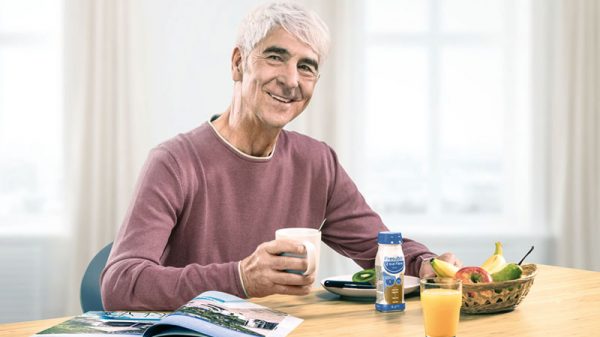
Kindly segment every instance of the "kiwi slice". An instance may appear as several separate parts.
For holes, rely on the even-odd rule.
[[[376,278],[374,269],[365,269],[356,273],[352,276],[352,281],[355,282],[364,282],[368,283],[375,284],[375,278]]]

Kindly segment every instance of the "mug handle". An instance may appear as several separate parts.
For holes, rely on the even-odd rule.
[[[308,264],[307,269],[302,275],[308,275],[313,273],[316,269],[316,249],[313,243],[309,241],[303,241],[302,243],[305,247],[306,251],[306,255],[307,263]]]

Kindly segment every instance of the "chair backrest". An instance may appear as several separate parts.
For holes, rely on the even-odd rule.
[[[83,312],[92,311],[102,311],[104,310],[102,302],[100,287],[100,276],[107,262],[113,243],[111,242],[96,254],[89,264],[82,279],[80,290],[80,303]]]

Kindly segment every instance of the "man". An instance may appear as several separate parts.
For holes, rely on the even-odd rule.
[[[329,42],[327,26],[316,15],[293,3],[270,3],[255,10],[244,20],[231,60],[231,75],[234,82],[232,102],[225,112],[192,131],[178,136],[151,151],[138,183],[134,198],[102,276],[102,297],[106,309],[173,310],[203,291],[219,290],[243,297],[258,297],[273,294],[306,295],[315,280],[315,275],[297,275],[283,270],[306,270],[306,260],[279,255],[284,252],[303,255],[305,247],[293,241],[274,240],[275,229],[286,227],[318,227],[323,219],[327,219],[322,231],[322,240],[336,251],[351,258],[364,268],[373,268],[377,247],[377,232],[387,230],[377,214],[372,211],[339,163],[333,150],[323,143],[283,128],[307,107],[319,78],[319,67],[326,55]],[[431,274],[430,265],[422,261],[435,256],[422,244],[406,239],[404,245],[408,275]],[[440,257],[454,263],[454,256],[449,253]]]

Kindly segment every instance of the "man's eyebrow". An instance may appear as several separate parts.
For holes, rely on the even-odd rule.
[[[263,54],[268,53],[274,53],[282,55],[290,55],[289,51],[287,49],[280,47],[274,46],[273,46],[266,48],[263,52]]]

